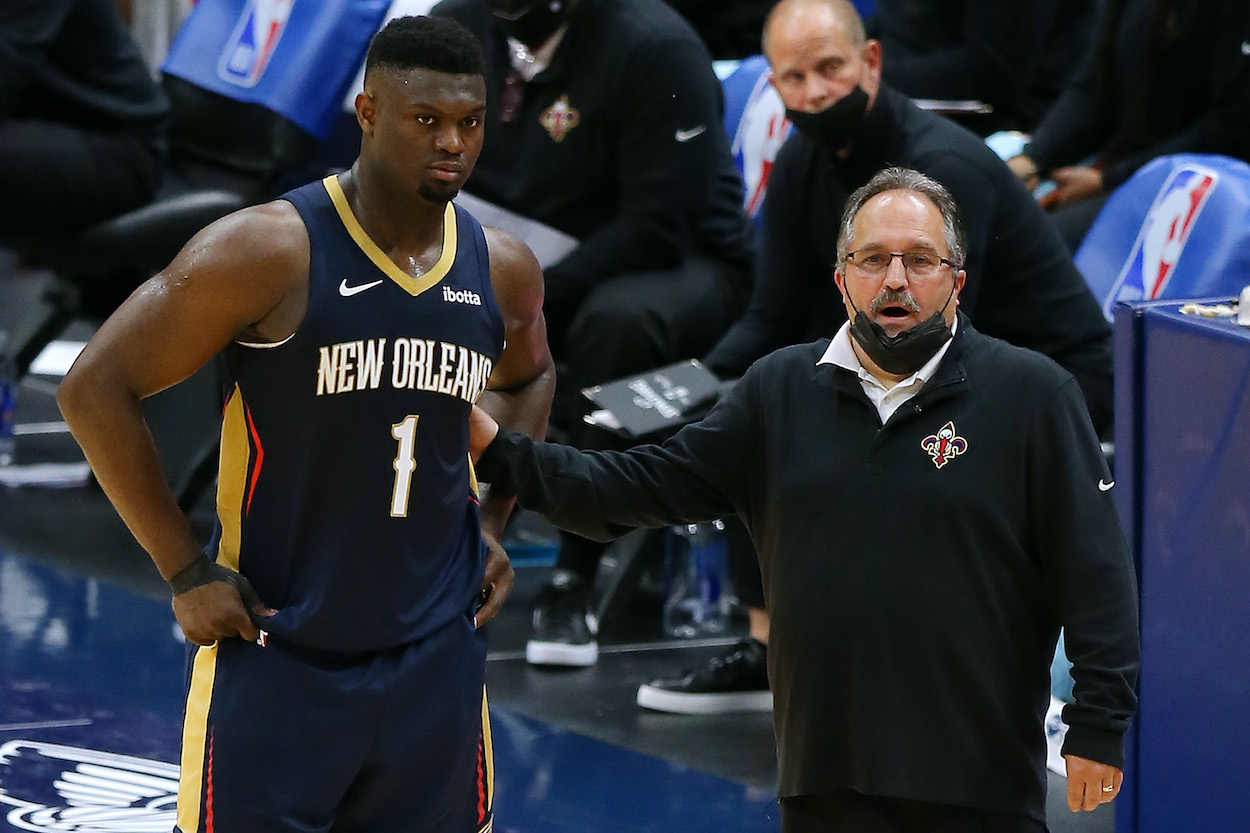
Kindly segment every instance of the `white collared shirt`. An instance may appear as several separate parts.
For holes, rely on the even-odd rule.
[[[883,426],[896,410],[920,392],[924,384],[931,379],[950,346],[957,328],[957,320],[951,325],[952,337],[920,369],[891,387],[885,385],[864,368],[852,346],[849,322],[845,322],[832,339],[817,364],[832,364],[846,369],[856,374],[865,393],[877,408]]]

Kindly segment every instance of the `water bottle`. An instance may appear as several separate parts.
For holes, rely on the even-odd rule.
[[[8,466],[14,463],[16,444],[14,433],[17,390],[18,383],[15,358],[9,353],[8,334],[0,330],[0,467]]]
[[[689,638],[723,633],[728,625],[730,609],[730,597],[728,591],[728,563],[723,521],[717,520],[713,522],[672,527],[666,541],[666,597],[663,609],[663,628],[672,637]]]

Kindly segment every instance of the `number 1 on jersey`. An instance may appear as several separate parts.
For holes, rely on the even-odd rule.
[[[392,435],[398,442],[398,452],[392,464],[396,474],[392,497],[391,517],[406,517],[412,477],[416,467],[415,456],[415,438],[418,419],[418,415],[409,415],[400,422],[392,426]]]

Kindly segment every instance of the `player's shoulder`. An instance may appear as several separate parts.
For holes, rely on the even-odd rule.
[[[224,217],[204,229],[215,248],[238,257],[269,262],[297,258],[307,261],[309,250],[309,231],[301,215],[292,203],[279,199],[242,209]]]
[[[307,228],[295,207],[283,199],[240,209],[217,220],[195,234],[164,272],[187,278],[201,278],[233,282],[245,278],[249,285],[261,282],[290,287],[307,278],[311,249]]]
[[[482,226],[489,259],[490,280],[496,299],[506,316],[510,313],[519,313],[525,315],[525,311],[541,309],[543,298],[543,273],[537,258],[520,237],[505,230],[489,226]]]
[[[492,270],[500,268],[509,269],[528,269],[532,267],[541,271],[536,258],[532,251],[520,237],[513,233],[497,227],[482,225],[482,230],[486,243]]]

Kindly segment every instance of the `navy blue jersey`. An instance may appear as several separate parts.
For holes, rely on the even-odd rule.
[[[235,342],[225,349],[230,389],[223,422],[215,558],[248,577],[263,600],[280,613],[259,624],[272,636],[311,648],[342,652],[377,650],[421,639],[471,607],[479,590],[484,564],[475,481],[468,455],[468,414],[503,350],[504,325],[491,288],[487,247],[481,226],[461,208],[447,204],[441,259],[419,279],[404,273],[369,239],[351,211],[337,179],[332,176],[284,194],[300,213],[311,239],[307,314],[292,337],[274,346]]]

